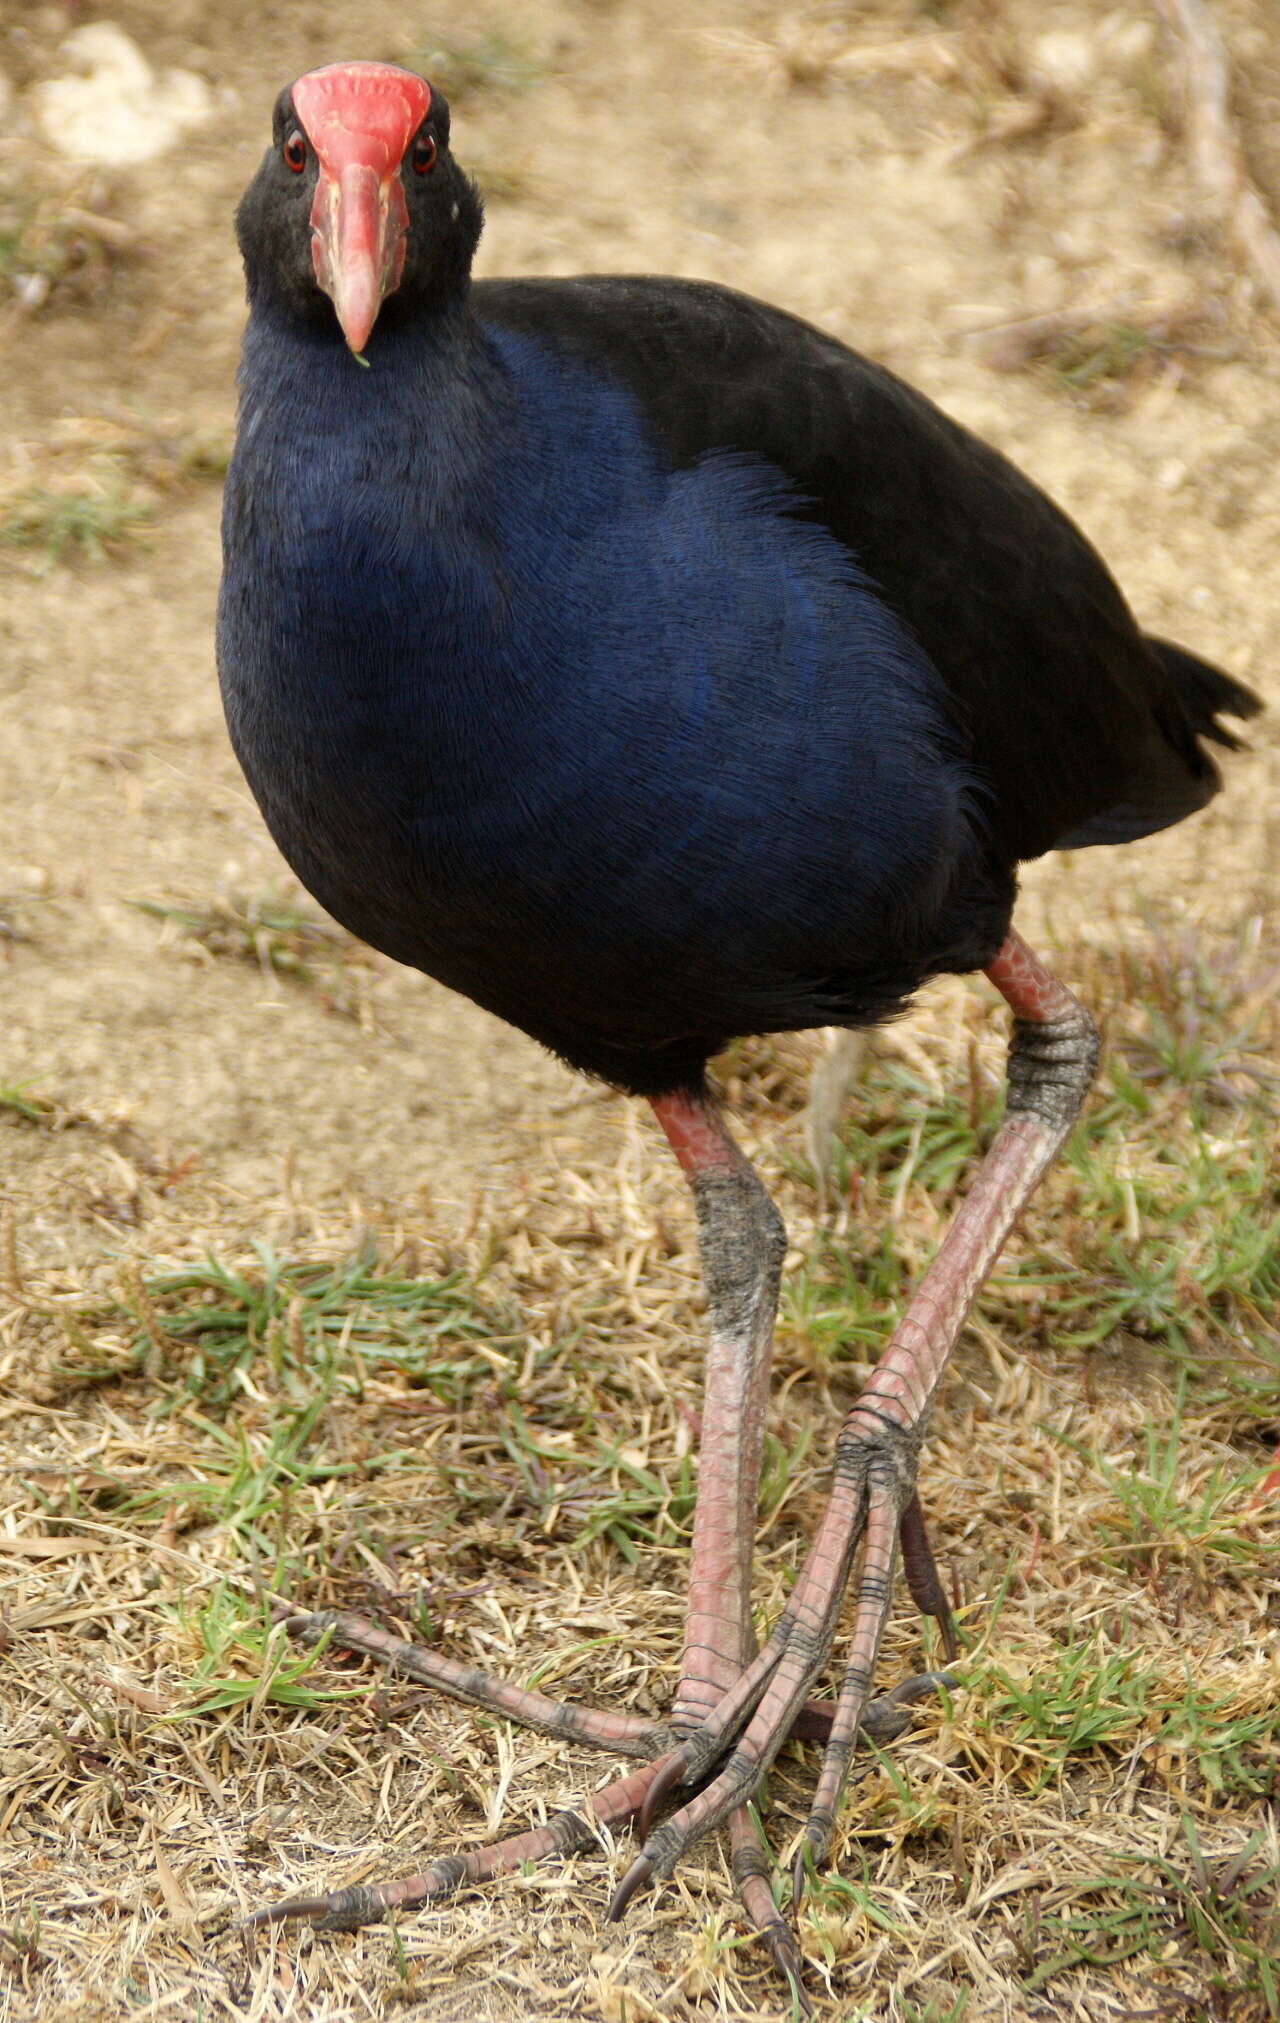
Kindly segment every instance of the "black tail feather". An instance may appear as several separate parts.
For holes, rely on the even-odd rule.
[[[1242,740],[1218,721],[1219,711],[1244,719],[1258,715],[1264,705],[1258,696],[1218,668],[1181,647],[1150,636],[1146,641],[1168,678],[1170,690],[1165,706],[1156,710],[1161,761],[1143,778],[1132,796],[1094,815],[1058,841],[1056,847],[1067,849],[1134,840],[1175,824],[1206,805],[1222,784],[1217,765],[1199,741],[1204,739],[1231,750],[1242,749]]]
[[[1264,704],[1256,694],[1213,665],[1179,646],[1150,636],[1147,641],[1174,682],[1193,732],[1229,749],[1241,749],[1241,739],[1216,721],[1220,711],[1247,720],[1260,713]]]

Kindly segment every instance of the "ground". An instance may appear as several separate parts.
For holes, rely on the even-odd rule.
[[[888,362],[1050,488],[1112,563],[1143,623],[1216,660],[1280,705],[1273,622],[1280,585],[1280,326],[1199,195],[1181,111],[1179,49],[1140,0],[892,0],[800,10],[719,0],[527,0],[523,8],[168,0],[98,11],[67,4],[0,9],[0,293],[8,427],[0,467],[0,1146],[0,1567],[0,2017],[228,2016],[671,2017],[783,2013],[713,1842],[615,1928],[602,1915],[623,1851],[514,1877],[357,1937],[278,1932],[246,1951],[234,1920],[273,1895],[389,1872],[585,1799],[600,1767],[271,1632],[254,1588],[361,1605],[459,1655],[598,1701],[661,1710],[676,1660],[700,1326],[689,1211],[648,1122],[483,1014],[330,930],[274,853],[226,743],[212,670],[219,478],[231,437],[242,292],[230,221],[282,82],[346,53],[412,62],[451,92],[457,150],[488,193],[483,272],[662,271],[713,277],[784,304]],[[961,1688],[852,1779],[836,1878],[814,1886],[800,1926],[822,2015],[1276,2017],[1277,1588],[1271,1451],[1277,1426],[1275,1083],[1280,711],[1272,710],[1210,811],[1163,838],[1030,866],[1019,919],[1102,1011],[1113,1059],[1087,1129],[983,1302],[941,1401],[922,1481],[968,1638]],[[1001,1027],[980,987],[947,983],[886,1038],[845,1108],[835,1185],[820,1194],[804,1161],[802,1103],[819,1040],[738,1049],[721,1073],[793,1231],[759,1575],[767,1618],[819,1503],[835,1423],[970,1167],[999,1083]],[[33,85],[66,72],[65,34],[101,17],[210,86],[213,117],[132,168],[78,167],[32,127]],[[1268,0],[1223,0],[1239,130],[1261,195],[1280,216],[1280,33]],[[794,1763],[775,1779],[772,1837],[785,1848],[804,1790]],[[886,1676],[919,1666],[920,1632],[903,1605],[883,1660]]]

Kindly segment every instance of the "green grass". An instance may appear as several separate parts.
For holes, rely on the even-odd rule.
[[[1016,1747],[1024,1745],[1027,1787],[1033,1795],[1058,1780],[1071,1762],[1092,1759],[1099,1768],[1144,1741],[1187,1762],[1198,1781],[1198,1790],[1244,1799],[1267,1797],[1277,1782],[1276,1723],[1272,1712],[1240,1715],[1229,1689],[1217,1692],[1193,1685],[1186,1674],[1179,1688],[1167,1662],[1156,1662],[1136,1643],[1116,1643],[1133,1634],[1124,1614],[1116,1626],[1087,1633],[1070,1628],[1054,1651],[1052,1664],[1020,1677],[992,1657],[966,1675],[966,1685],[984,1692],[983,1724]]]
[[[329,1488],[340,1493],[388,1473],[424,1473],[423,1502],[473,1521],[500,1511],[543,1536],[567,1535],[580,1547],[602,1538],[633,1564],[641,1547],[685,1537],[693,1505],[693,1469],[686,1455],[670,1475],[648,1465],[629,1445],[625,1400],[615,1417],[610,1393],[565,1342],[533,1354],[519,1316],[460,1269],[436,1278],[406,1272],[369,1245],[337,1261],[282,1260],[265,1245],[256,1246],[256,1263],[218,1261],[155,1274],[126,1273],[118,1303],[98,1309],[93,1330],[71,1334],[55,1375],[76,1388],[128,1378],[158,1385],[147,1409],[154,1424],[179,1419],[201,1437],[203,1460],[199,1476],[166,1478],[112,1500],[118,1515],[150,1516],[175,1507],[185,1522],[215,1523],[236,1537],[238,1550],[273,1561],[305,1537],[300,1503]],[[368,1382],[393,1376],[417,1403],[403,1442],[350,1460],[335,1452],[327,1427],[331,1408],[360,1406]],[[414,1430],[454,1414],[474,1412],[481,1394],[493,1399],[481,1458],[450,1450],[425,1457]],[[768,1479],[775,1502],[785,1493],[790,1457],[776,1440],[770,1447]],[[536,1379],[545,1370],[534,1425],[516,1381],[522,1368]]]
[[[39,574],[78,561],[98,562],[122,556],[149,534],[168,495],[204,480],[222,478],[229,462],[231,438],[225,431],[186,426],[173,416],[156,416],[132,403],[124,413],[71,413],[52,429],[41,447],[41,461],[28,481],[15,481],[0,494],[0,546],[31,553]]]
[[[158,1354],[172,1379],[154,1403],[163,1417],[196,1399],[205,1413],[224,1414],[236,1397],[263,1385],[276,1410],[305,1412],[339,1391],[357,1398],[370,1366],[401,1372],[411,1388],[424,1390],[454,1406],[524,1341],[509,1312],[481,1299],[474,1279],[459,1270],[437,1278],[413,1276],[381,1259],[372,1243],[337,1261],[282,1260],[266,1245],[255,1246],[257,1265],[231,1265],[219,1261],[136,1279],[125,1295],[125,1311],[134,1328],[129,1350],[135,1370],[151,1369]]]
[[[1099,1512],[1094,1527],[1104,1550],[1132,1565],[1146,1565],[1156,1574],[1166,1558],[1172,1558],[1183,1572],[1192,1567],[1206,1585],[1226,1575],[1234,1564],[1253,1562],[1257,1543],[1248,1536],[1249,1515],[1245,1499],[1255,1471],[1219,1465],[1194,1490],[1187,1485],[1183,1466],[1185,1404],[1190,1384],[1185,1366],[1178,1370],[1172,1407],[1160,1424],[1141,1428],[1141,1451],[1127,1468],[1118,1466],[1096,1448],[1092,1450],[1056,1431],[1053,1436],[1082,1458],[1112,1491],[1113,1507]]]
[[[269,1705],[311,1713],[351,1700],[368,1700],[367,1686],[337,1687],[325,1662],[329,1635],[303,1645],[291,1639],[283,1625],[275,1623],[265,1602],[254,1604],[237,1588],[217,1588],[199,1609],[184,1615],[202,1649],[187,1681],[184,1704],[168,1719],[199,1720]]]
[[[88,174],[69,174],[64,161],[52,170],[39,156],[20,149],[0,157],[0,287],[8,309],[12,301],[29,313],[44,309],[51,303],[67,307],[93,299],[103,288],[113,267],[136,252],[136,234],[124,220],[100,213],[102,198]],[[22,342],[11,330],[7,343],[12,351]]]
[[[460,39],[434,39],[423,45],[407,59],[407,66],[423,75],[453,103],[481,95],[526,93],[543,80],[546,67],[522,39],[499,30]]]
[[[1254,1836],[1234,1857],[1214,1867],[1206,1859],[1194,1821],[1185,1816],[1181,1824],[1182,1845],[1167,1857],[1137,1858],[1117,1863],[1116,1873],[1072,1886],[1062,1903],[1029,1909],[1024,1929],[1024,1955],[1030,1968],[1024,1987],[1032,1995],[1075,1968],[1111,1966],[1140,1956],[1167,1961],[1172,1953],[1204,1965],[1210,1988],[1225,2002],[1254,1999],[1268,2018],[1280,2016],[1280,1864],[1265,1860],[1263,1835]]]
[[[1025,1333],[1062,1351],[1088,1350],[1126,1334],[1153,1345],[1200,1379],[1210,1398],[1272,1421],[1280,1382],[1280,1188],[1275,1165],[1276,979],[1234,945],[1216,953],[1156,944],[1143,964],[1118,961],[1127,994],[1123,1029],[1111,1039],[1091,1102],[1059,1165],[1025,1217],[1023,1239],[999,1265],[982,1297],[982,1312]],[[857,1197],[853,1242],[821,1237],[785,1292],[784,1319],[818,1359],[832,1366],[873,1353],[908,1296],[917,1266],[905,1204],[910,1187],[923,1189],[940,1215],[952,1214],[998,1118],[999,1102],[968,1077],[940,1098],[905,1064],[884,1053],[873,1060],[837,1156],[835,1187]]]
[[[1280,1197],[1273,1166],[1276,997],[1255,942],[1206,947],[1156,935],[1145,950],[1062,962],[1113,1026],[1095,1099],[985,1292],[925,1449],[921,1485],[945,1582],[956,1584],[963,1648],[956,1680],[891,1748],[859,1750],[838,1828],[837,1867],[811,1878],[800,1926],[806,1954],[846,1994],[874,1952],[869,2014],[896,1973],[891,2013],[948,2023],[972,2010],[963,1945],[1029,2005],[1131,1996],[1241,2023],[1274,2023],[1279,1878],[1266,1823],[1280,1785],[1280,1727],[1264,1651],[1274,1630],[1275,1496],[1267,1487],[1280,1421]],[[315,1255],[230,1243],[184,1264],[118,1263],[114,1290],[26,1295],[57,1384],[132,1433],[116,1463],[108,1429],[64,1479],[33,1466],[29,1502],[48,1531],[98,1539],[115,1528],[148,1569],[164,1748],[286,1769],[296,1734],[330,1777],[340,1735],[378,1762],[392,1726],[445,1803],[484,1810],[496,1727],[475,1723],[461,1764],[415,1718],[422,1696],[281,1629],[270,1599],[357,1609],[444,1652],[463,1651],[554,1693],[580,1678],[589,1697],[623,1696],[638,1673],[653,1706],[678,1652],[678,1601],[696,1477],[685,1420],[697,1397],[699,1317],[688,1309],[691,1228],[663,1206],[637,1282],[606,1233],[613,1174],[590,1169],[472,1242],[467,1261],[421,1259],[411,1232]],[[819,1230],[786,1281],[779,1378],[765,1452],[756,1593],[762,1630],[785,1593],[825,1488],[824,1459],[843,1405],[884,1342],[999,1121],[997,1012],[974,989],[936,1090],[904,1057],[880,1048],[851,1100],[837,1160],[849,1231]],[[315,984],[331,957],[325,931],[285,901],[236,901],[211,909],[144,904],[208,953]],[[802,1085],[773,1046],[736,1049],[729,1065],[745,1115],[795,1144]],[[781,1899],[818,1752],[779,1759],[769,1826]],[[750,1940],[717,1916],[703,1929],[698,1970],[750,1981],[760,1962]],[[881,1676],[917,1670],[935,1648],[900,1598],[887,1634]],[[31,1083],[10,1082],[0,1102],[20,1128],[52,1121]],[[782,1190],[791,1209],[810,1184],[796,1156]],[[62,1716],[69,1751],[90,1749],[73,1716]],[[86,1698],[98,1734],[118,1710]]]
[[[0,1083],[0,1113],[22,1122],[48,1127],[58,1115],[56,1106],[45,1097],[30,1093],[36,1086],[34,1078],[22,1082]]]
[[[154,518],[154,502],[138,496],[117,472],[98,483],[85,482],[65,490],[35,484],[0,501],[0,545],[38,552],[43,570],[77,557],[98,562],[135,540]]]
[[[134,909],[165,924],[170,931],[194,943],[213,958],[248,962],[262,971],[316,991],[328,1009],[364,1024],[370,1020],[369,989],[375,959],[366,947],[305,903],[275,895],[232,894],[220,895],[203,906],[138,897],[125,902]]]
[[[1193,306],[1174,305],[1163,312],[1112,317],[1053,315],[999,333],[987,344],[987,360],[1001,370],[1030,369],[1049,386],[1085,405],[1111,410],[1128,406],[1144,386],[1176,360],[1184,371],[1193,370],[1201,360],[1230,356],[1229,341],[1211,314]]]

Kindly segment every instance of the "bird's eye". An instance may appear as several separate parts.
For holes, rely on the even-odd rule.
[[[306,144],[300,131],[295,130],[290,134],[283,147],[283,157],[287,166],[295,173],[301,173],[306,167]]]
[[[415,174],[426,175],[434,167],[438,152],[437,144],[434,138],[429,135],[422,135],[415,143],[412,155],[412,164]]]

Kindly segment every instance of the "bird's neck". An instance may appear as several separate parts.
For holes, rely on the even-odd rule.
[[[355,357],[342,340],[335,323],[298,323],[267,301],[254,306],[246,332],[241,367],[240,441],[250,457],[294,490],[308,491],[313,481],[331,489],[346,479],[376,478],[386,487],[410,483],[421,506],[431,493],[474,486],[478,456],[500,436],[509,402],[502,372],[463,296],[415,318],[390,314],[375,327],[362,358]]]
[[[447,312],[374,330],[363,367],[328,330],[285,324],[266,307],[254,308],[243,349],[239,435],[223,506],[226,555],[220,624],[229,714],[305,724],[307,745],[325,777],[355,768],[375,749],[384,775],[388,740],[404,764],[422,766],[427,747],[444,792],[466,787],[478,724],[510,739],[542,706],[558,675],[551,657],[528,654],[513,637],[512,563],[503,523],[522,468],[521,434],[508,373],[464,303]]]

